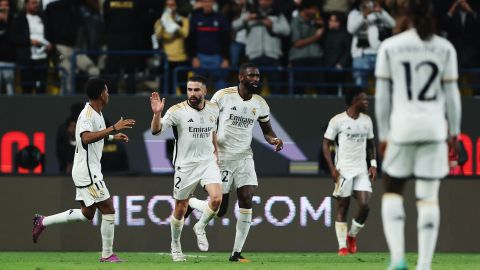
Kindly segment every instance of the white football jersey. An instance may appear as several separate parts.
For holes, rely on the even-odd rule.
[[[372,120],[368,115],[361,113],[357,119],[352,119],[345,111],[333,117],[330,121],[324,136],[326,139],[334,141],[338,135],[338,146],[336,150],[335,163],[337,169],[344,177],[352,177],[367,171],[366,154],[366,143],[367,139],[373,139],[374,137]]]
[[[211,101],[218,104],[220,111],[218,130],[217,134],[219,146],[219,159],[224,160],[234,160],[253,157],[253,153],[251,148],[252,134],[253,127],[256,121],[265,122],[269,122],[269,108],[266,102],[261,96],[254,94],[251,99],[245,100],[239,95],[237,86],[218,90],[212,98]]]
[[[85,145],[82,142],[80,135],[84,132],[95,132],[100,131],[106,128],[105,121],[103,115],[96,112],[94,108],[87,102],[84,109],[81,112],[77,120],[75,136],[76,138],[76,147],[72,171],[72,177],[76,187],[85,187],[104,179],[101,170],[101,162],[102,152],[104,144],[104,140],[102,139],[96,142]]]
[[[428,41],[421,40],[414,28],[385,40],[380,47],[377,59],[375,74],[377,78],[391,80],[392,84],[392,110],[389,121],[389,132],[387,136],[390,141],[400,143],[443,141],[447,139],[447,127],[445,101],[445,95],[442,89],[442,82],[457,80],[458,76],[456,51],[450,42],[438,36],[434,36]]]
[[[169,128],[173,128],[173,132],[176,140],[174,150],[173,161],[174,167],[184,167],[197,164],[198,162],[215,159],[212,133],[216,131],[219,112],[217,105],[205,100],[205,106],[202,110],[198,110],[190,106],[186,100],[169,108],[161,120],[162,127],[158,135],[164,132]]]

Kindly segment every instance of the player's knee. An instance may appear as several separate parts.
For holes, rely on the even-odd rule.
[[[102,221],[110,222],[114,222],[115,220],[115,214],[102,214]]]
[[[219,209],[222,201],[222,197],[220,196],[212,196],[214,197],[210,197],[210,201],[211,205],[214,209],[212,210],[216,210]]]
[[[422,201],[438,202],[438,195],[440,183],[440,180],[426,180],[418,179],[415,183],[415,191],[417,200]]]

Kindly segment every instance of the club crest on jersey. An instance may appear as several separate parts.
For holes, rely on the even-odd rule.
[[[253,108],[252,111],[253,116],[257,115],[256,114],[256,108]]]
[[[214,116],[210,116],[209,119],[211,123],[215,123],[215,117]]]

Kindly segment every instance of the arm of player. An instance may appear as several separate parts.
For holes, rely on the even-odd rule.
[[[103,139],[107,137],[113,132],[128,128],[132,128],[135,123],[135,119],[123,119],[123,117],[121,117],[119,121],[113,125],[104,129],[103,130],[94,132],[86,131],[80,134],[81,139],[83,144],[88,144],[96,142]],[[121,133],[114,135],[114,139],[126,141],[128,141],[128,137],[125,135]]]
[[[380,154],[382,158],[386,147],[387,137],[389,130],[389,122],[391,111],[391,96],[390,81],[386,79],[381,78],[377,78],[376,83],[375,106],[375,113],[377,121],[378,135],[380,143]]]
[[[334,164],[332,158],[330,149],[334,146],[334,141],[325,138],[323,139],[322,148],[322,152],[331,173],[334,183],[337,183],[339,177],[339,173]]]
[[[458,155],[459,150],[458,149],[458,145],[457,140],[460,132],[461,114],[461,100],[457,82],[455,81],[448,82],[444,82],[444,87],[446,98],[445,96],[446,102],[446,112],[450,137],[449,144],[455,155]]]
[[[151,131],[153,135],[154,135],[158,134],[161,130],[162,126],[161,121],[161,114],[163,110],[164,106],[165,98],[160,99],[160,96],[158,92],[153,92],[150,97],[151,107],[153,113],[153,117],[151,123]]]
[[[216,160],[217,164],[219,164],[218,153],[218,142],[216,132],[213,132],[212,135],[212,142],[214,146],[214,153]]]
[[[277,152],[283,149],[283,141],[277,137],[271,126],[270,121],[266,121],[268,122],[259,122],[260,124],[260,126],[264,135],[265,140],[270,144],[275,146],[275,151]]]
[[[375,140],[373,139],[368,139],[367,142],[367,159],[370,163],[370,167],[368,171],[372,182],[375,182],[377,177],[377,172],[376,155],[376,151]]]

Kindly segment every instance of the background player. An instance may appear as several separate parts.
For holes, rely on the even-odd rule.
[[[217,164],[216,149],[216,138],[215,134],[219,112],[218,106],[204,99],[207,92],[204,78],[200,76],[190,77],[187,83],[187,100],[170,107],[162,119],[161,114],[164,107],[165,98],[161,99],[157,92],[153,92],[150,98],[153,117],[151,124],[151,131],[153,135],[157,135],[171,127],[173,128],[176,141],[174,151],[173,164],[175,169],[173,195],[176,201],[174,211],[171,216],[171,252],[173,261],[185,261],[180,242],[180,238],[184,223],[184,216],[187,209],[189,196],[193,193],[198,183],[207,191],[210,197],[210,202],[204,205],[203,212],[199,222],[206,224],[214,217],[218,210],[222,200],[220,171]],[[208,243],[205,233],[205,226],[194,225],[194,230],[196,234],[199,247],[203,250],[208,250]]]
[[[33,242],[36,243],[40,235],[45,228],[52,225],[66,223],[82,221],[89,222],[93,219],[97,208],[99,209],[102,214],[101,232],[102,240],[102,255],[99,262],[121,262],[122,260],[112,251],[114,236],[114,232],[115,210],[101,170],[101,160],[104,143],[104,139],[124,141],[128,143],[128,137],[122,133],[118,133],[114,135],[109,134],[127,128],[131,128],[135,124],[135,120],[122,118],[115,124],[109,127],[105,127],[105,121],[101,110],[109,103],[109,95],[105,80],[97,78],[90,78],[85,85],[85,91],[89,100],[78,117],[75,134],[76,138],[76,147],[72,172],[72,177],[76,187],[76,200],[80,202],[82,209],[71,209],[61,213],[49,216],[43,216],[36,214],[33,219],[33,228],[32,232]]]
[[[275,151],[280,151],[283,147],[283,141],[276,136],[269,122],[269,108],[265,100],[258,94],[261,88],[260,83],[260,72],[256,65],[248,63],[241,66],[239,72],[239,85],[217,91],[211,101],[219,105],[220,111],[218,130],[218,154],[223,186],[223,197],[221,206],[217,216],[222,217],[227,211],[230,190],[236,190],[239,204],[239,216],[237,220],[235,241],[232,254],[228,260],[235,262],[248,262],[241,254],[241,252],[251,226],[252,214],[252,200],[254,192],[258,184],[251,146],[253,128],[255,121],[259,122],[266,141],[270,144],[275,146]],[[205,202],[192,197],[189,202],[190,206],[198,210],[204,209]],[[208,224],[201,220],[197,223],[204,227]]]
[[[418,218],[417,222],[418,236],[418,257],[417,270],[430,269],[438,234],[440,216],[438,198],[440,179],[445,177],[449,170],[448,164],[447,129],[449,132],[451,145],[457,146],[457,136],[460,131],[461,107],[457,81],[458,76],[456,51],[448,41],[435,35],[433,1],[421,0],[410,0],[408,14],[413,28],[384,41],[379,50],[375,74],[377,78],[376,87],[376,113],[380,143],[380,152],[384,154],[383,169],[384,173],[385,193],[382,199],[382,212],[383,226],[391,257],[390,269],[406,269],[404,243],[404,231],[405,217],[402,192],[407,178],[416,178],[415,189],[417,201]],[[447,115],[448,129],[445,119]]]
[[[333,117],[330,121],[324,136],[323,145],[323,153],[329,168],[335,184],[335,189],[332,196],[336,197],[337,205],[337,210],[335,227],[339,248],[338,254],[344,256],[357,251],[356,242],[356,237],[359,231],[364,227],[369,211],[368,203],[371,196],[372,188],[369,175],[373,183],[376,179],[377,167],[375,146],[373,130],[373,125],[370,117],[365,113],[368,109],[368,102],[366,94],[362,91],[358,90],[352,90],[346,93],[346,98],[347,110]],[[358,205],[358,212],[356,216],[352,221],[351,228],[347,235],[348,228],[347,215],[350,203],[350,199],[352,195],[357,199]],[[338,145],[335,158],[335,164],[333,163],[330,151],[330,147],[334,145],[338,136]],[[370,168],[367,167],[367,157],[370,162]]]

